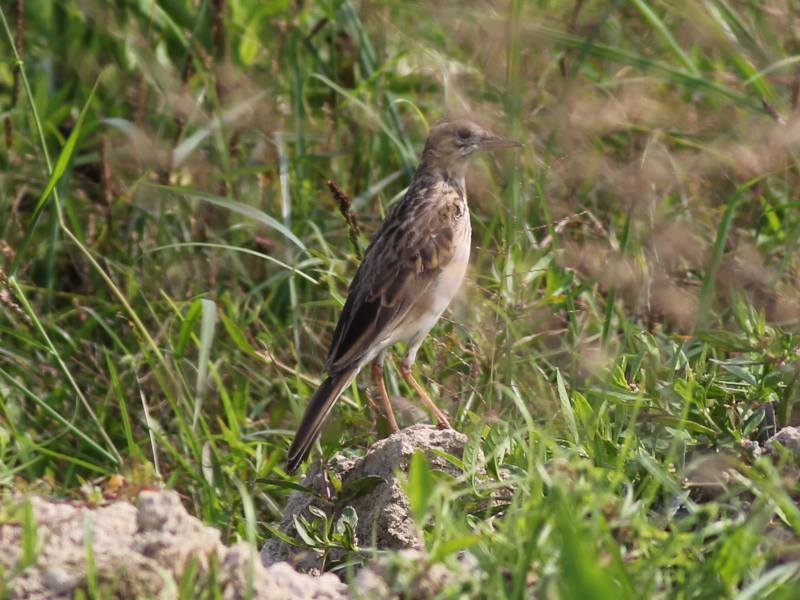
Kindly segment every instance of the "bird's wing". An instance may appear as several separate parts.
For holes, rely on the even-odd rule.
[[[458,219],[466,218],[462,193],[459,189],[449,188],[445,191],[438,190],[439,198],[434,202],[406,202],[408,195],[391,211],[375,236],[351,284],[348,296],[334,334],[325,371],[333,374],[356,365],[372,346],[374,342],[393,330],[452,260],[456,250]],[[450,198],[442,198],[443,192]]]

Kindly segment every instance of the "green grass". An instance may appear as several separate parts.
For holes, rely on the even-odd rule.
[[[189,511],[221,530],[225,542],[265,537],[287,498],[284,454],[305,402],[320,379],[328,342],[358,259],[348,222],[324,183],[330,179],[351,198],[364,249],[384,213],[409,182],[428,125],[442,115],[468,108],[494,128],[525,143],[525,149],[484,159],[469,176],[474,250],[468,284],[419,353],[417,372],[460,430],[488,455],[487,477],[477,477],[469,460],[465,480],[451,481],[418,465],[409,483],[429,558],[461,573],[445,597],[542,598],[795,598],[800,584],[796,466],[793,458],[760,456],[771,402],[779,425],[791,424],[798,391],[798,196],[795,70],[800,60],[792,3],[522,2],[507,3],[233,2],[118,3],[41,1],[27,8],[18,36],[16,6],[5,4],[0,35],[0,115],[4,120],[0,172],[0,481],[7,490],[31,490],[58,498],[129,496],[158,480],[182,493]],[[371,411],[372,384],[365,373],[340,401],[321,441],[322,454],[359,454],[388,429]],[[388,368],[389,392],[414,398],[393,366]],[[760,105],[764,97],[783,118],[778,125]]]

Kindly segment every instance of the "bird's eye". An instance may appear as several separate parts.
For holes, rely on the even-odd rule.
[[[456,134],[461,140],[465,140],[469,139],[471,135],[471,131],[468,127],[462,126],[457,129]]]

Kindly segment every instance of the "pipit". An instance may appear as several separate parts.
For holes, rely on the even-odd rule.
[[[451,428],[446,415],[438,408],[411,373],[420,345],[455,295],[464,277],[470,254],[471,226],[465,188],[466,169],[473,158],[488,150],[523,146],[517,142],[498,136],[465,118],[446,118],[438,121],[430,130],[420,163],[410,186],[402,199],[391,208],[369,246],[350,286],[348,296],[334,333],[325,368],[328,376],[311,397],[288,453],[288,471],[293,473],[307,457],[335,402],[361,369],[370,364],[392,432],[399,431],[390,403],[383,377],[383,365],[388,349],[401,341],[407,345],[399,366],[402,375],[434,414],[441,428]]]

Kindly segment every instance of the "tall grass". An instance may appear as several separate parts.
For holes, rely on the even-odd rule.
[[[191,511],[221,530],[225,539],[251,539],[249,493],[262,525],[278,518],[287,495],[284,451],[304,405],[319,379],[335,321],[358,260],[348,223],[325,184],[329,179],[350,197],[363,251],[387,209],[406,188],[429,124],[444,114],[467,112],[525,144],[524,151],[489,157],[473,169],[468,182],[473,224],[473,262],[464,291],[421,349],[417,368],[437,401],[490,459],[487,477],[446,482],[434,472],[419,521],[430,558],[462,573],[448,594],[480,597],[791,598],[797,593],[797,516],[792,453],[775,460],[760,454],[775,412],[779,426],[796,422],[798,318],[797,11],[792,3],[656,2],[277,2],[71,3],[44,1],[2,5],[0,116],[4,121],[0,179],[0,478],[6,488],[102,502],[160,482],[181,492]],[[389,430],[373,408],[371,382],[363,376],[344,396],[321,439],[322,455],[358,454]],[[401,378],[389,368],[389,394],[414,397]],[[486,496],[508,486],[511,495],[487,510]]]

